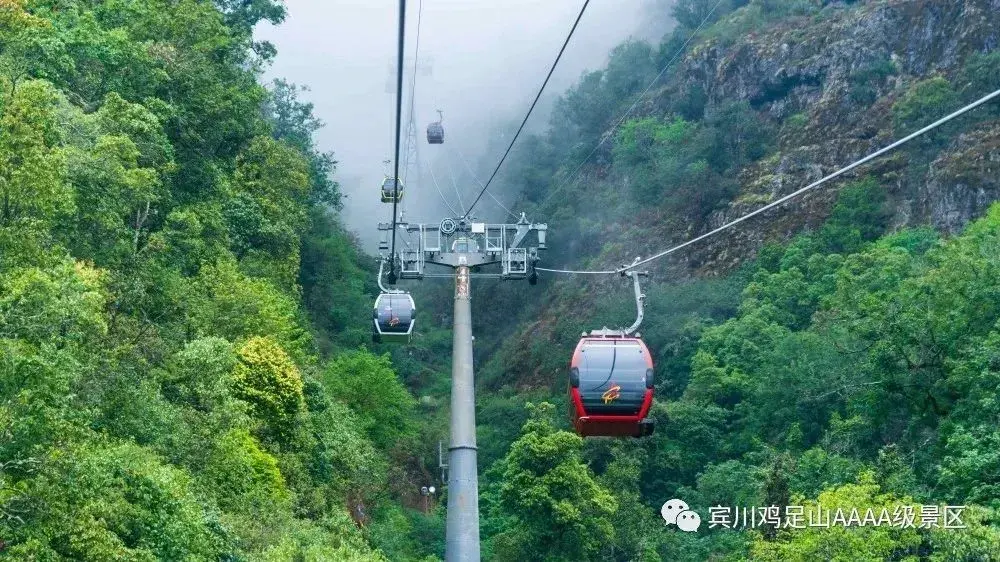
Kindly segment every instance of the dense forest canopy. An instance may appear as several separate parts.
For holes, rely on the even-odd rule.
[[[335,157],[313,141],[322,124],[295,84],[260,78],[277,49],[252,34],[258,22],[281,23],[286,8],[275,0],[0,0],[0,560],[437,560],[444,557],[445,494],[421,498],[420,486],[441,485],[436,446],[446,438],[451,339],[449,286],[413,288],[423,313],[413,343],[392,349],[369,343],[376,265],[343,226]],[[815,195],[654,266],[642,331],[656,362],[655,434],[640,440],[580,439],[565,420],[567,359],[581,330],[626,322],[635,311],[628,289],[610,278],[544,278],[533,290],[479,280],[502,306],[475,306],[483,558],[490,560],[988,560],[1000,558],[1000,410],[1000,208],[995,163],[1000,157],[1000,107],[993,103]],[[520,139],[499,180],[533,218],[552,225],[548,265],[614,265],[734,219],[1000,86],[999,17],[991,2],[678,0],[669,9],[678,26],[658,44],[628,39],[558,99],[546,131]],[[709,528],[710,507],[775,505],[895,512],[912,505],[961,505],[964,528],[877,526],[850,528]],[[659,506],[680,497],[702,516],[697,534],[664,527]]]
[[[311,135],[320,124],[289,83],[258,84],[259,72],[275,49],[252,39],[252,29],[260,20],[281,21],[285,9],[275,2],[136,1],[86,2],[4,0],[0,5],[0,402],[1,557],[13,560],[384,560],[365,533],[375,506],[386,500],[394,447],[405,438],[406,416],[413,401],[384,359],[356,347],[366,336],[357,317],[368,314],[368,258],[359,255],[335,213],[341,193],[331,178],[334,159],[314,146]],[[376,384],[386,392],[366,403],[358,384]]]

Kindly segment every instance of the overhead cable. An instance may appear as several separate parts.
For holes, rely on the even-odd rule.
[[[458,199],[459,207],[462,211],[461,216],[465,216],[466,212],[464,203],[462,199],[461,192],[458,185],[451,161],[448,157],[445,159],[449,172],[450,178],[456,195]]]
[[[465,219],[486,192],[488,187],[492,182],[526,124],[531,114],[538,102],[543,92],[577,27],[586,9],[589,4],[590,0],[585,0],[581,9],[560,50],[528,111],[508,146],[483,188],[461,219]]]
[[[445,197],[440,187],[437,179],[433,169],[433,165],[429,165],[429,168],[433,183],[441,199],[452,214],[452,216],[459,216],[459,214],[451,205]]]
[[[399,17],[397,55],[396,121],[395,133],[394,166],[394,188],[392,226],[392,240],[390,256],[395,256],[396,238],[397,209],[399,198],[399,161],[401,125],[402,97],[405,29],[405,14],[406,0],[399,0]]]
[[[405,156],[403,169],[404,177],[408,175],[410,162],[409,161],[410,152],[413,147],[411,144],[411,139],[409,135],[409,125],[414,122],[414,113],[416,84],[417,72],[419,64],[419,53],[420,35],[422,16],[422,0],[418,1],[418,15],[415,42],[414,60],[409,101],[409,109],[408,132],[406,142]],[[419,161],[417,165],[419,169]]]
[[[481,187],[486,188],[485,184],[480,180],[464,155],[460,149],[456,148],[456,150],[463,164],[470,174],[475,182]],[[518,220],[519,216],[515,214],[494,196],[492,192],[486,189],[486,194],[490,196],[493,201],[513,218]]]
[[[712,230],[655,254],[648,258],[639,260],[632,264],[620,268],[610,273],[623,273],[661,258],[700,241],[724,231],[753,217],[788,201],[804,193],[820,186],[905,144],[1000,96],[1000,89],[991,93],[920,129],[830,174],[749,213],[722,225]],[[558,270],[546,270],[561,273],[596,273],[588,271]]]

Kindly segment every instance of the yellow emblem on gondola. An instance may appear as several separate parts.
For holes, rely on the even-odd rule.
[[[614,384],[602,394],[602,399],[605,404],[609,404],[620,397],[620,392],[621,388],[620,385]]]

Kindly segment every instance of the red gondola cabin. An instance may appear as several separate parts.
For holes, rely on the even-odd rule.
[[[569,381],[569,396],[571,420],[578,434],[584,437],[600,436],[641,437],[653,433],[653,422],[646,419],[653,400],[653,362],[648,349],[641,339],[618,334],[602,335],[597,332],[582,338],[578,344],[572,357]]]

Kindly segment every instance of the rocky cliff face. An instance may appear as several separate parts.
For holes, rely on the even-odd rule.
[[[926,115],[925,124],[1000,86],[1000,75],[968,88],[967,62],[977,54],[987,54],[1000,47],[1000,0],[876,0],[860,4],[831,4],[817,14],[790,18],[760,26],[732,20],[748,16],[745,9],[729,15],[721,24],[750,29],[733,40],[714,38],[695,43],[669,81],[632,116],[671,119],[679,98],[703,91],[706,114],[732,101],[744,101],[778,132],[772,152],[741,170],[737,197],[704,220],[677,216],[655,205],[616,220],[600,207],[600,226],[585,239],[604,252],[593,263],[602,269],[682,242],[743,215],[800,188],[914,131],[894,122],[894,107],[917,85],[939,75],[954,87],[957,97]],[[651,264],[651,284],[724,274],[753,258],[766,241],[785,241],[826,221],[841,189],[849,180],[871,174],[887,191],[894,228],[930,224],[945,233],[956,233],[1000,198],[1000,103],[998,99],[939,133],[932,148],[916,143],[911,149],[895,152],[772,210]],[[589,276],[585,279],[554,280],[533,324],[522,327],[508,342],[504,364],[490,367],[526,387],[544,386],[560,374],[564,365],[544,365],[532,350],[531,342],[548,341],[569,345],[556,320],[596,307],[596,302],[625,290],[615,276]],[[613,198],[628,190],[629,178],[612,172],[610,143],[605,143],[586,170],[597,197]],[[581,264],[563,260],[548,266],[576,266]]]
[[[962,65],[972,54],[992,52],[1000,43],[1000,0],[883,0],[852,8],[829,8],[816,15],[786,19],[763,33],[751,33],[730,45],[711,40],[698,46],[685,58],[673,81],[662,89],[648,109],[652,114],[669,106],[671,98],[697,87],[707,94],[706,112],[727,101],[745,100],[764,117],[781,126],[777,152],[751,166],[741,174],[741,193],[728,207],[711,215],[708,226],[715,227],[799,188],[887,144],[908,131],[894,131],[891,108],[916,81],[939,75],[957,83]],[[1000,126],[988,123],[969,128],[966,120],[951,137],[950,144],[920,170],[913,171],[903,152],[871,164],[859,172],[877,175],[891,194],[895,226],[930,224],[946,232],[955,232],[1000,197],[997,173],[1000,168]],[[843,182],[836,182],[789,203],[723,237],[712,239],[687,252],[686,262],[701,272],[726,270],[752,256],[766,239],[785,239],[824,220]],[[694,233],[672,231],[659,234],[678,241]]]

